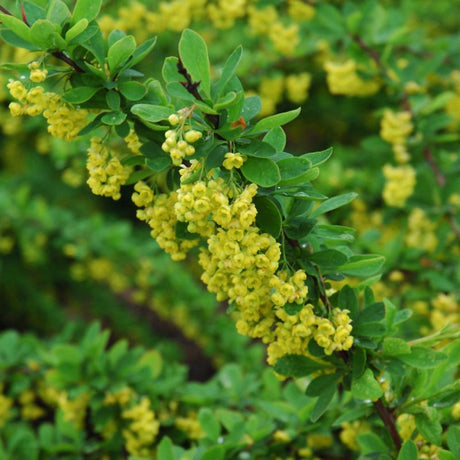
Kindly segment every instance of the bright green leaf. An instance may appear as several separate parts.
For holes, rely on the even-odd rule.
[[[376,400],[383,395],[383,391],[370,369],[366,369],[362,375],[357,378],[353,378],[351,386],[351,391],[354,398],[362,400],[370,399],[371,400]]]
[[[254,183],[263,187],[270,187],[276,185],[280,179],[280,172],[275,162],[267,158],[261,158],[249,157],[242,166],[241,170],[246,179]]]

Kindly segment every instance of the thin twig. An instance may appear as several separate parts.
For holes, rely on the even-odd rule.
[[[75,62],[63,52],[61,51],[57,51],[55,52],[49,53],[56,58],[64,62],[74,69],[76,72],[80,73],[84,73],[84,70],[78,66],[79,65]],[[8,10],[2,6],[0,4],[0,11],[7,15],[12,16],[14,15]],[[28,24],[24,11],[23,14],[23,22],[28,26],[29,26],[29,22]]]
[[[396,423],[394,415],[383,403],[381,399],[373,402],[373,404],[379,416],[388,430],[395,446],[398,452],[399,452],[402,446],[401,439],[398,432],[396,427]]]
[[[198,101],[204,102],[203,98],[198,91],[198,87],[200,84],[200,82],[194,82],[191,76],[186,69],[182,62],[179,58],[177,66],[178,72],[183,75],[186,80],[185,82],[180,82],[188,92],[194,96]],[[219,115],[205,114],[205,116],[215,129],[216,131],[219,127]]]

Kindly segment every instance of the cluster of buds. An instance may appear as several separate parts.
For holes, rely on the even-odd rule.
[[[187,118],[187,114],[179,112],[179,113],[171,115],[168,119],[170,125],[177,128],[166,131],[165,136],[165,140],[162,145],[162,150],[169,154],[174,165],[178,166],[186,156],[192,156],[195,152],[195,148],[192,144],[198,141],[202,136],[201,132],[193,129],[188,125],[185,124]]]

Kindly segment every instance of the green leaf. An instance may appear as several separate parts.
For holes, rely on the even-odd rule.
[[[156,43],[157,39],[156,37],[152,37],[137,47],[133,54],[131,59],[129,62],[129,67],[133,67],[134,66],[143,60],[153,49]]]
[[[120,94],[114,90],[109,90],[106,94],[106,101],[108,106],[111,110],[116,111],[120,110],[121,101]]]
[[[165,155],[164,156],[152,158],[147,158],[146,161],[146,165],[152,170],[157,173],[162,172],[169,168],[172,165],[171,160],[169,156]]]
[[[375,458],[381,460],[390,460],[391,457],[381,455],[388,452],[391,447],[386,443],[378,436],[374,433],[370,432],[366,432],[357,435],[357,441],[361,448],[361,453],[367,457],[365,458]]]
[[[116,42],[109,48],[107,57],[107,61],[109,69],[112,75],[131,57],[136,48],[136,42],[134,36],[130,35],[122,38]]]
[[[188,92],[184,86],[181,83],[177,82],[172,82],[167,84],[166,88],[168,93],[172,96],[177,98],[182,99],[185,101],[196,102],[196,98],[192,94]]]
[[[280,234],[282,226],[282,217],[280,212],[278,208],[274,202],[270,198],[259,196],[254,197],[254,203],[257,209],[256,224],[258,228],[262,231],[270,234],[276,239]]]
[[[80,104],[87,101],[93,97],[101,88],[95,87],[89,87],[82,86],[73,88],[62,95],[63,100],[72,104]]]
[[[227,60],[222,71],[221,77],[218,82],[218,87],[217,96],[221,96],[225,90],[225,88],[230,80],[233,76],[242,56],[243,50],[241,45],[234,50]]]
[[[450,450],[454,455],[456,459],[460,458],[460,426],[456,425],[450,427],[447,433],[447,444]]]
[[[158,444],[157,451],[157,456],[158,460],[175,460],[175,457],[173,447],[174,447],[172,442],[170,438],[166,436],[163,436],[160,443]]]
[[[218,112],[225,108],[229,106],[236,101],[237,101],[237,93],[233,91],[228,93],[224,96],[218,99],[218,101],[214,104],[213,109]]]
[[[267,158],[272,156],[276,154],[275,149],[268,143],[256,140],[253,140],[250,144],[246,145],[238,145],[238,152],[246,155],[261,158]]]
[[[213,441],[217,441],[218,437],[220,436],[221,430],[220,424],[213,414],[209,408],[201,408],[198,414],[198,419],[202,428],[205,432],[207,437]]]
[[[48,5],[46,17],[50,22],[57,24],[60,26],[65,22],[71,17],[71,13],[66,4],[61,0],[51,0]]]
[[[44,50],[53,49],[64,49],[67,45],[64,39],[60,35],[57,31],[57,26],[49,21],[47,20],[37,20],[32,26],[30,30],[31,41],[40,48]]]
[[[280,171],[281,179],[278,185],[282,187],[283,186],[295,185],[300,184],[306,182],[305,177],[307,172],[311,169],[311,164],[309,160],[304,159],[297,157],[289,157],[291,158],[286,158],[276,161]]]
[[[377,322],[382,320],[385,316],[385,306],[383,302],[375,302],[362,310],[359,316],[359,320],[358,320],[360,324],[372,322]]]
[[[353,378],[351,386],[351,392],[354,398],[362,400],[370,399],[371,400],[377,400],[383,395],[383,391],[370,369],[366,369],[362,375],[357,378]]]
[[[103,115],[101,119],[102,122],[107,125],[112,126],[119,125],[123,123],[126,119],[127,115],[124,113],[120,111],[112,111],[114,112],[109,112]]]
[[[0,36],[2,40],[12,46],[26,49],[32,51],[36,51],[40,49],[40,48],[25,40],[14,33],[11,30],[5,29],[0,30]]]
[[[89,23],[87,19],[83,18],[80,20],[67,31],[65,35],[65,39],[68,43],[69,42],[78,36],[87,29]]]
[[[145,104],[137,104],[131,107],[131,112],[143,120],[154,123],[167,119],[171,115],[175,113],[175,110],[169,107],[159,105]]]
[[[359,195],[357,193],[351,192],[331,198],[323,202],[311,213],[311,217],[316,217],[320,215],[328,212],[332,210],[336,209],[349,203]]]
[[[263,187],[270,187],[276,185],[280,179],[280,172],[275,162],[267,158],[261,158],[249,157],[242,166],[241,171],[246,179],[254,183]]]
[[[317,236],[324,240],[325,243],[330,242],[352,243],[355,239],[354,235],[356,232],[356,230],[352,228],[339,225],[320,224],[316,226],[314,231]]]
[[[251,132],[258,132],[267,131],[273,128],[281,126],[288,123],[294,119],[299,115],[301,109],[297,107],[297,109],[290,111],[273,115],[265,118],[257,122],[255,126],[251,130]]]
[[[368,255],[356,255],[351,257],[347,263],[338,268],[338,270],[346,275],[352,276],[363,277],[367,277],[372,275],[379,271],[385,262],[385,258],[383,256],[370,254]]]
[[[439,460],[458,460],[459,457],[454,455],[454,454],[449,451],[443,450],[445,449],[441,449],[437,451],[437,453]]]
[[[210,66],[207,47],[206,44],[200,35],[189,29],[185,29],[182,33],[179,43],[179,53],[182,63],[189,74],[190,74],[194,83],[199,83],[198,89],[203,91],[206,96],[210,97]]]
[[[235,118],[231,118],[231,121],[233,121],[241,115],[247,123],[260,113],[262,106],[260,97],[256,96],[251,96],[244,99],[241,110],[240,114],[239,110]]]
[[[447,359],[447,355],[441,352],[438,352],[430,348],[413,346],[410,354],[399,355],[398,358],[405,363],[416,368],[427,369],[435,368],[443,363]]]
[[[424,412],[415,414],[415,420],[416,426],[422,437],[427,441],[436,445],[440,446],[442,442],[442,427],[439,418],[438,413],[436,409],[431,407],[424,408]]]
[[[328,408],[332,401],[336,393],[337,389],[336,383],[331,385],[327,386],[318,398],[310,414],[310,420],[314,423],[321,417]]]
[[[338,307],[342,310],[347,310],[350,312],[350,316],[353,321],[358,317],[359,310],[358,299],[357,295],[355,290],[348,285],[345,285],[340,291],[338,295]]]
[[[342,376],[340,373],[336,373],[332,374],[328,374],[317,377],[311,381],[306,390],[306,396],[316,397],[321,396],[327,388],[332,386],[336,388],[338,382]]]
[[[77,0],[72,15],[72,24],[75,24],[82,19],[86,19],[90,22],[97,18],[102,4],[102,0]]]
[[[374,322],[360,323],[358,322],[353,328],[353,335],[363,337],[381,337],[386,334],[387,330],[386,325],[381,322]]]
[[[33,43],[34,41],[32,40],[30,28],[21,20],[13,16],[1,13],[0,14],[0,20],[2,23],[2,25],[6,27],[15,34],[15,35],[28,42]]]
[[[223,446],[221,445],[216,445],[207,449],[200,458],[202,460],[224,460],[225,456],[225,450]]]
[[[308,260],[322,267],[327,268],[331,268],[339,266],[344,264],[349,258],[342,252],[334,249],[327,249],[320,251],[316,252],[308,256]]]
[[[356,379],[360,377],[364,372],[366,367],[367,359],[367,355],[366,351],[362,348],[357,347],[354,351],[352,358],[352,376]]]
[[[399,338],[388,337],[384,339],[382,351],[384,356],[395,357],[393,356],[405,355],[411,353],[411,349],[408,343],[404,340]]]
[[[334,148],[330,147],[328,149],[321,151],[313,152],[304,154],[299,157],[301,158],[305,158],[309,160],[312,164],[314,166],[318,166],[322,164],[328,160],[332,154],[333,153],[333,149]]]
[[[264,135],[263,141],[271,145],[275,148],[276,152],[281,152],[284,150],[286,143],[286,135],[283,129],[279,126],[269,130],[265,136]]]
[[[303,377],[307,376],[312,373],[325,368],[326,366],[323,364],[308,358],[306,356],[300,355],[289,354],[282,357],[278,360],[274,366],[275,371],[280,374],[285,376],[292,377]]]
[[[417,448],[413,441],[409,440],[408,439],[403,445],[398,455],[397,460],[417,460],[418,458],[418,453]]]

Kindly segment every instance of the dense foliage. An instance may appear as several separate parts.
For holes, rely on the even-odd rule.
[[[178,0],[148,4],[134,1],[122,6],[100,0],[0,2],[2,74],[0,210],[1,327],[8,330],[0,335],[0,453],[7,459],[95,459],[354,458],[455,460],[460,457],[459,313],[460,163],[460,37],[456,30],[459,6],[443,0],[421,10],[416,1],[236,1]],[[89,325],[95,317],[113,331],[114,340],[97,323]]]

